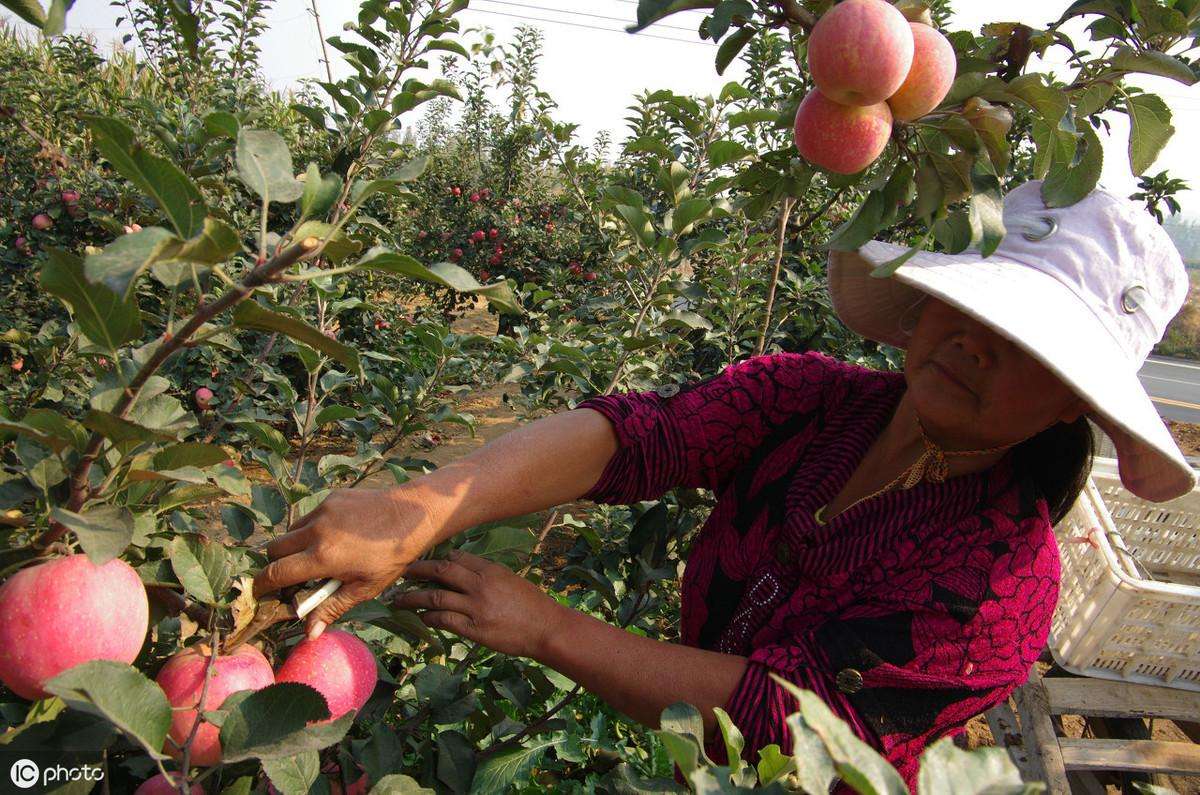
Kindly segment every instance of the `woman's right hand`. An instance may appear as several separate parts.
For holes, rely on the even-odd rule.
[[[289,532],[276,538],[267,545],[267,554],[271,561],[254,579],[255,598],[279,589],[313,580],[335,578],[342,582],[341,587],[307,617],[308,636],[316,637],[331,623],[352,607],[376,596],[402,576],[408,565],[437,542],[438,523],[428,504],[414,490],[400,487],[387,489],[346,489],[334,491],[316,508],[297,521]]]

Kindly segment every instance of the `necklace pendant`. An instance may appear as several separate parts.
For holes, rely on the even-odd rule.
[[[827,504],[820,507],[813,513],[813,517],[818,526],[824,526],[827,524],[823,517]]]

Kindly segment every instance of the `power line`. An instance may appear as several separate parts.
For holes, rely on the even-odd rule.
[[[630,20],[623,18],[585,12],[568,11],[506,0],[482,0],[484,1],[504,5],[573,16],[586,17],[621,23],[629,24]],[[691,33],[695,33],[695,29],[680,26],[668,25],[658,25],[658,27]]]
[[[625,36],[630,36],[626,31],[566,21],[527,16],[518,14],[501,12],[478,8],[469,8],[467,11],[525,20],[542,22],[613,33]],[[706,42],[698,41],[692,41],[679,38],[643,33],[635,34],[640,38],[650,38],[697,46],[706,46]]]

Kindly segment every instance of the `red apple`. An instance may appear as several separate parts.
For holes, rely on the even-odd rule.
[[[14,247],[18,249],[23,249],[27,244],[27,238],[23,236],[18,236],[14,241]]]
[[[51,678],[79,664],[95,660],[112,660],[130,664],[137,657],[148,629],[149,609],[145,588],[135,570],[119,558],[98,566],[81,553],[22,569],[0,586],[0,680],[18,695],[31,700],[45,697],[44,684]]]
[[[475,243],[483,242],[487,234],[481,230],[477,230],[472,234],[471,238]]]
[[[53,219],[48,215],[44,213],[39,213],[32,218],[32,225],[35,230],[42,231],[47,231],[53,227],[54,223]]]
[[[489,264],[493,266],[493,267],[498,266],[502,263],[503,259],[500,254],[495,254],[489,258]]]
[[[214,396],[213,391],[207,387],[201,387],[195,390],[194,396],[195,402],[198,408],[202,410],[208,409]]]
[[[455,248],[451,253],[451,260],[454,261],[460,260],[464,255],[463,249],[459,248]]]
[[[886,147],[892,128],[892,116],[887,103],[882,102],[869,106],[848,106],[834,102],[819,91],[814,90],[801,102],[796,116],[794,130],[795,144],[800,154],[812,163],[835,173],[852,174],[861,171],[877,159]]]
[[[425,240],[428,236],[428,232],[425,230],[420,230],[417,235],[418,239]]]
[[[499,236],[499,230],[494,228],[493,228],[488,231],[488,237],[493,240],[497,239]]]
[[[12,370],[16,372],[20,372],[23,370],[24,362],[23,357],[18,357],[11,362],[10,366]]]
[[[548,234],[552,234],[555,230],[555,224],[552,222],[548,222],[545,226],[545,230]]]
[[[480,280],[484,282],[490,280],[491,276],[490,272],[486,270],[480,271]]]
[[[174,744],[182,745],[191,733],[197,714],[197,705],[203,710],[215,710],[233,693],[245,690],[258,690],[273,684],[274,676],[270,664],[260,650],[244,643],[228,655],[219,655],[215,661],[204,703],[199,703],[211,652],[192,647],[174,655],[164,665],[155,679],[173,707],[169,738],[175,742],[166,742],[164,750],[177,758],[182,756]],[[191,748],[190,764],[209,766],[219,763],[221,756],[218,727],[204,722],[198,729]]]
[[[911,121],[926,115],[939,105],[948,93],[955,79],[957,65],[955,52],[952,45],[944,35],[929,25],[917,23],[910,23],[915,45],[913,63],[908,75],[901,87],[887,100],[895,119],[901,121]]]
[[[913,61],[915,45],[910,24],[900,11],[884,0],[843,0],[825,13],[813,28],[808,44],[808,63],[812,78],[818,89],[831,99],[842,104],[868,106],[884,102],[898,90],[908,75]]]
[[[597,274],[594,272],[589,271],[582,276],[587,281],[591,282],[596,280]]]
[[[479,193],[472,193],[469,198],[472,203],[478,203],[481,197]]]
[[[276,682],[296,682],[306,684],[318,690],[326,699],[333,721],[348,712],[360,710],[374,691],[377,680],[376,659],[367,645],[355,635],[341,629],[328,629],[315,639],[306,639],[300,642],[276,673]]]
[[[170,781],[161,773],[144,782],[135,790],[134,795],[177,795],[179,791],[178,782]],[[201,784],[193,783],[188,790],[193,795],[204,795],[204,790]]]
[[[461,196],[462,192],[461,188],[457,186],[451,187],[451,192],[453,196],[457,197]]]
[[[80,194],[76,191],[72,190],[66,190],[61,193],[61,199],[64,204],[73,204],[78,202],[80,198]]]

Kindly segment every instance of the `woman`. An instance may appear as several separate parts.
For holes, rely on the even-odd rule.
[[[751,357],[698,384],[592,398],[573,411],[534,422],[429,475],[390,491],[338,491],[268,548],[273,561],[256,580],[259,593],[314,578],[335,576],[346,584],[309,621],[314,634],[353,604],[376,595],[402,575],[441,586],[403,594],[397,605],[421,611],[425,623],[557,669],[636,720],[655,727],[662,708],[682,700],[699,707],[711,731],[714,706],[726,709],[746,736],[749,756],[769,742],[790,747],[784,717],[795,710],[794,699],[767,675],[773,673],[814,691],[912,781],[923,746],[953,732],[1022,683],[1045,643],[1057,595],[1058,559],[1052,526],[1069,510],[1087,478],[1093,458],[1089,414],[1116,442],[1123,482],[1140,496],[1162,501],[1190,491],[1196,480],[1138,381],[1136,372],[1187,295],[1187,272],[1167,235],[1139,207],[1100,190],[1069,209],[1047,209],[1035,182],[1013,190],[1004,205],[1008,234],[995,256],[917,254],[889,279],[870,278],[871,268],[904,252],[880,241],[830,258],[829,284],[835,310],[847,325],[867,337],[907,349],[904,373],[878,372],[813,353]],[[718,503],[691,550],[683,584],[681,645],[640,638],[560,605],[501,566],[465,554],[438,561],[417,559],[433,545],[471,526],[580,499],[617,504],[652,499],[680,486],[712,488]]]

